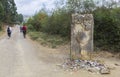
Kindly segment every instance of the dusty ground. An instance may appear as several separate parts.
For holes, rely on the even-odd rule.
[[[105,63],[112,67],[115,67],[115,69],[111,71],[111,74],[107,75],[102,75],[88,72],[84,70],[82,70],[75,72],[76,71],[72,72],[64,71],[64,70],[59,68],[57,65],[62,63],[65,60],[63,59],[68,57],[64,51],[64,49],[53,49],[45,47],[44,47],[40,45],[35,42],[32,41],[27,37],[25,40],[22,35],[19,31],[19,27],[18,26],[14,28],[13,29],[12,36],[9,40],[6,34],[0,38],[0,77],[119,77],[120,73],[120,66],[115,66],[115,63],[120,64],[120,60],[115,59],[111,58],[108,59],[100,58],[103,59]]]

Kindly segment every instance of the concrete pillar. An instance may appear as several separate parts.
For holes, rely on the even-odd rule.
[[[74,58],[88,58],[90,57],[89,52],[90,54],[93,50],[93,30],[94,24],[93,15],[91,14],[82,14],[84,15],[80,14],[72,14],[72,18],[71,31],[71,57]]]

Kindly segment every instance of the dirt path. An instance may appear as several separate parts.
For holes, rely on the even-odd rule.
[[[113,66],[117,69],[112,71],[113,73],[109,75],[103,75],[91,73],[87,72],[88,71],[81,70],[77,72],[72,72],[64,71],[56,66],[57,64],[61,64],[63,62],[63,58],[64,58],[68,57],[66,56],[59,51],[55,49],[52,49],[44,47],[39,45],[34,42],[32,42],[29,38],[25,39],[24,39],[22,35],[19,31],[19,27],[18,26],[14,28],[13,29],[12,36],[9,40],[7,36],[3,37],[0,40],[0,77],[119,77],[120,73],[120,67],[118,66],[114,66],[114,63],[118,62],[119,64],[120,62],[118,61],[114,61],[116,60],[111,61],[107,61]]]

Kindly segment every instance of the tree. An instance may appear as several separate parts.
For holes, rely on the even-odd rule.
[[[0,0],[0,21],[3,21],[4,15],[4,9],[2,4]]]
[[[23,15],[22,14],[18,14],[16,17],[16,22],[18,23],[22,23],[23,21]]]
[[[93,0],[67,0],[67,7],[70,12],[75,13],[90,13],[94,10],[95,6],[95,5]]]
[[[6,23],[11,24],[15,22],[17,20],[15,20],[17,13],[16,9],[17,11],[16,5],[14,1],[15,0],[1,0],[2,6],[2,7],[4,10],[4,14],[3,21]]]

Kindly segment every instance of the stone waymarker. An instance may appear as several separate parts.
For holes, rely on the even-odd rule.
[[[93,51],[93,30],[94,24],[93,15],[91,14],[82,14],[84,15],[78,14],[72,14],[72,18],[71,33],[71,56],[77,58],[82,58],[80,57],[84,58],[82,57],[87,58],[90,56],[87,54]]]

